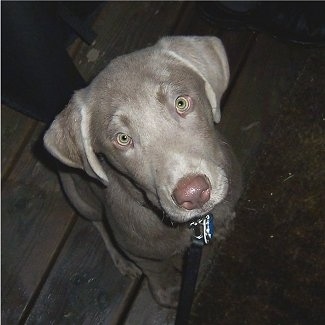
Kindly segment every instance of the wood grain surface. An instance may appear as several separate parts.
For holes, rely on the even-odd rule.
[[[146,281],[129,279],[120,275],[111,260],[98,233],[90,223],[78,218],[62,194],[52,161],[40,146],[44,125],[2,106],[2,297],[2,324],[149,324],[172,324],[175,312],[157,305],[150,294]],[[274,118],[281,109],[281,102],[286,97],[310,53],[308,49],[284,43],[265,35],[246,31],[223,31],[201,18],[194,2],[112,2],[105,3],[93,26],[98,38],[89,46],[78,39],[73,47],[73,60],[83,77],[90,82],[114,57],[154,44],[163,35],[216,35],[223,40],[229,60],[231,76],[229,88],[223,99],[223,110],[221,122],[218,127],[232,145],[242,165],[245,176],[249,176],[254,165],[256,154],[263,139],[268,136],[270,129],[269,121]],[[201,268],[200,281],[203,278],[213,255],[218,253],[218,245],[212,245],[204,250],[204,258]]]

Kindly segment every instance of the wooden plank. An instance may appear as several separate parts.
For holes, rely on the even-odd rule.
[[[277,115],[281,108],[281,102],[289,91],[292,85],[308,58],[312,53],[312,49],[299,48],[294,45],[282,43],[277,40],[263,34],[259,34],[254,45],[246,58],[242,56],[244,65],[240,70],[240,74],[232,83],[223,110],[221,123],[217,126],[221,132],[231,144],[243,169],[244,181],[249,176],[252,166],[254,166],[256,153],[264,137],[268,136],[270,128],[269,121],[275,121]],[[208,268],[214,255],[218,253],[220,244],[215,243],[204,248],[200,272],[199,284]]]
[[[129,297],[134,289],[137,280],[132,280],[121,275],[114,265],[97,230],[88,222],[79,218],[62,252],[38,298],[35,306],[27,320],[26,324],[116,324],[122,313]]]
[[[56,175],[43,165],[33,154],[33,147],[44,127],[40,122],[31,140],[26,146],[20,158],[2,188],[2,236],[1,240],[2,246],[2,323],[7,324],[17,324],[23,316],[24,312],[28,310],[48,270],[49,266],[55,259],[58,247],[63,239],[73,220],[73,212],[63,197]]]
[[[272,121],[272,131],[263,142],[253,167],[254,173],[250,178],[238,210],[239,213],[235,229],[224,245],[222,255],[216,258],[212,269],[199,293],[191,324],[207,323],[214,318],[216,324],[262,324],[266,323],[279,324],[324,324],[324,296],[320,288],[324,288],[325,260],[325,246],[324,236],[319,236],[325,229],[322,205],[324,181],[324,173],[320,172],[325,159],[323,110],[325,82],[325,49],[306,50],[308,59],[301,47],[295,47],[296,52],[294,65],[299,67],[295,74],[294,82],[290,83],[288,91],[284,92],[277,104],[280,108]],[[277,51],[279,47],[271,47],[271,52]],[[286,57],[286,51],[281,52]],[[206,305],[201,308],[203,301]]]
[[[38,122],[22,114],[11,109],[4,105],[1,105],[1,163],[2,173],[1,177],[3,181],[7,178],[15,164],[21,152],[28,141],[36,126],[37,123]]]
[[[268,135],[270,117],[274,117],[280,109],[280,105],[281,101],[289,91],[301,68],[310,54],[312,50],[291,44],[281,42],[264,34],[260,34],[257,38],[256,42],[240,74],[230,92],[229,97],[224,107],[224,111],[219,127],[221,131],[231,143],[237,155],[245,173],[248,174],[254,160],[255,154],[262,139]]]
[[[223,103],[225,103],[228,95],[230,91],[234,85],[239,74],[240,74],[241,70],[244,65],[253,45],[255,44],[256,34],[248,31],[235,31],[237,32],[229,31],[224,31],[219,35],[222,41],[226,50],[228,60],[230,69],[230,79],[228,88],[226,92],[223,97]]]
[[[175,2],[118,2],[112,1],[107,4],[99,15],[93,27],[94,30],[98,35],[94,43],[90,46],[83,44],[78,54],[74,57],[74,61],[81,74],[86,80],[90,80],[95,76],[114,58],[122,54],[125,54],[150,45],[154,43],[161,37],[170,33],[174,26],[183,4],[179,1]]]

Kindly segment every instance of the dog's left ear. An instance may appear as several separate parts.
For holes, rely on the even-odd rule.
[[[215,37],[183,36],[175,36],[171,37],[163,37],[157,44],[158,47],[162,47],[170,55],[183,64],[195,71],[205,82],[205,88],[207,97],[211,105],[214,119],[216,123],[220,122],[221,115],[220,110],[220,102],[222,95],[226,89],[229,81],[229,65],[224,47],[219,39]]]

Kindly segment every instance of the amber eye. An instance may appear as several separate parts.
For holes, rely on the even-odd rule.
[[[127,146],[131,144],[132,140],[132,138],[128,135],[124,133],[118,133],[116,137],[116,141],[119,145],[123,146]]]
[[[175,101],[175,107],[178,113],[181,114],[182,114],[188,111],[191,105],[191,101],[189,96],[179,96]]]

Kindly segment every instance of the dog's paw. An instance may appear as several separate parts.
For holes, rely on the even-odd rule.
[[[138,278],[141,276],[142,272],[134,263],[123,258],[119,258],[114,261],[116,266],[121,274],[127,276],[131,278]]]
[[[177,308],[179,299],[180,292],[180,288],[178,285],[177,287],[173,287],[161,288],[157,289],[152,292],[155,299],[160,305],[165,307],[172,308]]]
[[[169,273],[169,276],[166,276],[166,274],[160,274],[162,275],[155,274],[155,276],[149,276],[148,278],[149,282],[149,286],[153,296],[159,305],[170,308],[176,308],[178,305],[179,298],[181,286],[181,274],[177,272],[172,272],[174,273]]]

